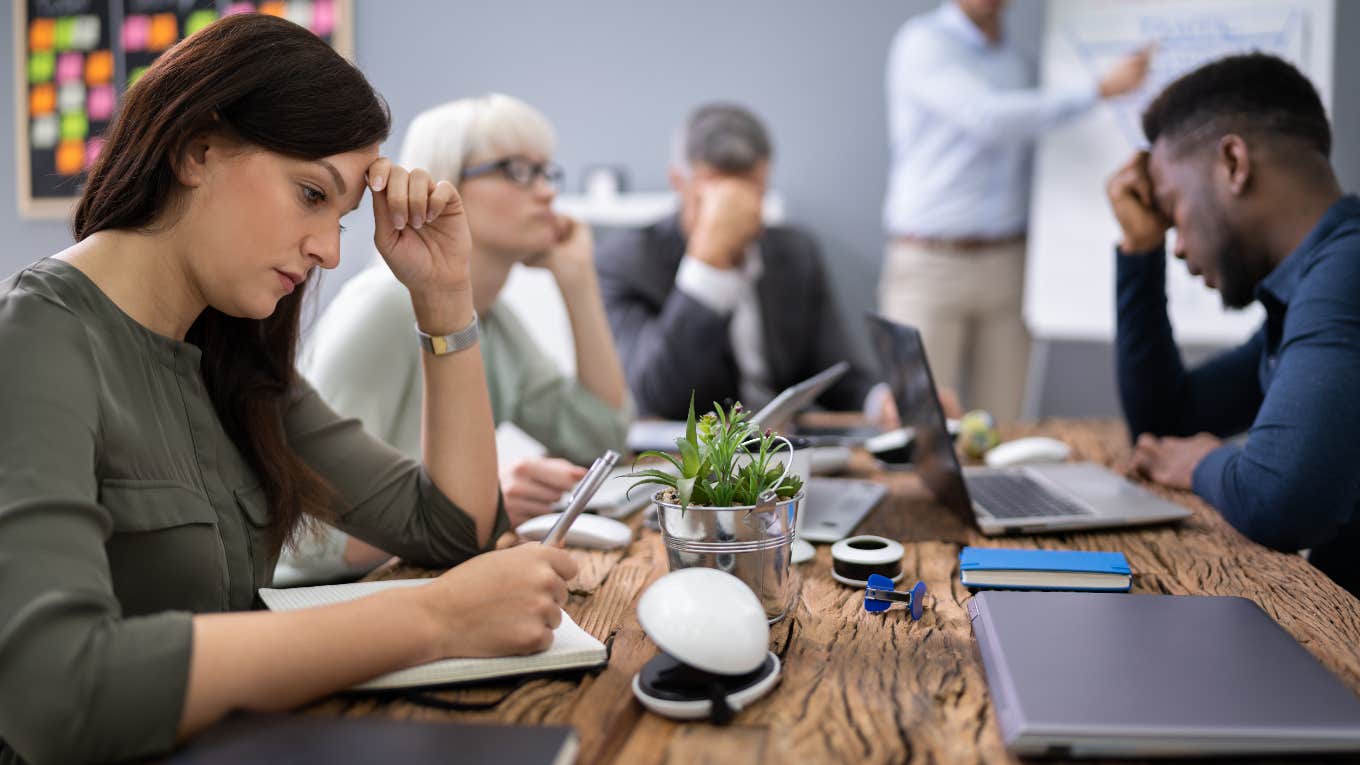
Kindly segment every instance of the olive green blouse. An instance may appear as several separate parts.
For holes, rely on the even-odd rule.
[[[0,763],[99,762],[153,754],[172,748],[186,690],[193,613],[252,609],[258,587],[269,585],[276,560],[265,538],[270,513],[262,487],[219,422],[201,376],[199,348],[152,332],[125,315],[82,272],[61,261],[46,258],[0,283],[0,558]],[[337,491],[338,528],[409,560],[429,566],[450,566],[478,553],[474,522],[436,488],[421,465],[366,434],[358,420],[339,417],[301,380],[283,418],[289,445]],[[492,540],[509,527],[501,509]]]

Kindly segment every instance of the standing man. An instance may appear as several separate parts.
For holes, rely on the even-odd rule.
[[[1146,74],[1149,54],[1146,50],[1120,61],[1099,82],[1064,90],[1034,90],[1032,67],[1002,32],[1003,0],[947,0],[935,11],[908,21],[896,34],[887,63],[886,82],[892,162],[883,220],[889,238],[880,288],[880,307],[888,317],[919,327],[937,382],[958,391],[969,405],[988,409],[1002,422],[1019,417],[1031,343],[1021,315],[1031,156],[1035,141],[1044,131],[1089,109],[1100,100],[1125,94],[1140,86]]]
[[[1192,489],[1246,537],[1280,551],[1311,549],[1310,561],[1353,594],[1360,595],[1360,398],[1360,198],[1344,195],[1330,162],[1331,130],[1317,91],[1297,69],[1276,57],[1253,53],[1212,62],[1172,83],[1146,110],[1142,123],[1151,151],[1138,153],[1108,181],[1108,196],[1123,234],[1117,253],[1117,350],[1120,393],[1130,434],[1137,436],[1133,465],[1151,479],[1174,488]],[[1257,300],[1265,307],[1265,324],[1247,342],[1189,370],[1183,365],[1166,312],[1165,236],[1175,226],[1174,255],[1220,294],[1225,307],[1242,308]],[[1248,437],[1240,445],[1219,440],[1245,431]]]

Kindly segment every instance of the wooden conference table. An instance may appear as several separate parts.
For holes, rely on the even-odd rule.
[[[895,608],[888,617],[863,613],[861,595],[830,578],[829,546],[819,546],[816,559],[799,567],[803,576],[801,596],[791,617],[772,627],[772,648],[785,662],[782,682],[771,694],[740,713],[730,727],[673,722],[645,711],[631,696],[631,677],[657,650],[636,622],[635,607],[639,594],[668,568],[659,533],[643,528],[630,548],[612,552],[576,551],[581,568],[565,608],[583,628],[602,640],[614,634],[611,662],[600,674],[435,692],[436,697],[479,711],[447,711],[400,701],[344,696],[319,701],[308,711],[319,714],[380,715],[394,718],[574,726],[582,742],[579,762],[642,765],[653,763],[952,763],[1017,761],[1003,748],[964,604],[971,594],[958,583],[957,555],[963,544],[1124,551],[1134,572],[1133,592],[1243,596],[1254,600],[1347,685],[1360,692],[1360,602],[1297,556],[1273,552],[1245,539],[1191,493],[1153,489],[1194,510],[1194,517],[1176,526],[1037,537],[985,538],[933,501],[913,475],[878,472],[862,452],[851,462],[852,473],[886,482],[891,493],[858,530],[904,541],[906,585],[921,578],[936,601],[918,623]],[[1130,448],[1122,425],[1114,422],[1054,421],[1007,430],[1006,437],[1039,433],[1064,439],[1073,447],[1075,457],[1122,469]],[[439,572],[400,566],[379,572],[380,577],[432,576]]]

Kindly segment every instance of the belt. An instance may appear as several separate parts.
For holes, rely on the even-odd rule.
[[[1023,233],[997,238],[977,237],[943,238],[924,237],[909,235],[900,235],[892,237],[891,241],[895,243],[930,249],[935,249],[962,252],[973,252],[1001,246],[1022,243],[1027,236]]]

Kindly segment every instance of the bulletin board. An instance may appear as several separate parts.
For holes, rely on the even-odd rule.
[[[14,0],[16,180],[20,215],[27,218],[62,218],[70,214],[91,165],[97,156],[122,94],[135,83],[159,55],[180,40],[222,16],[246,12],[260,12],[289,19],[313,31],[348,59],[353,57],[352,0],[297,0],[235,3],[227,0]]]

